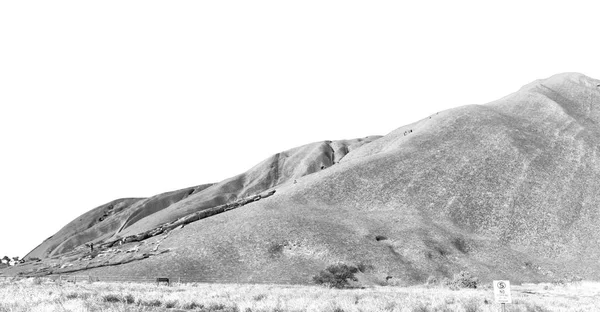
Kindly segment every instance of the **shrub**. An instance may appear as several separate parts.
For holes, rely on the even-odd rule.
[[[161,300],[155,299],[154,300],[144,301],[141,302],[140,305],[150,307],[160,307],[162,304]]]
[[[124,296],[123,301],[128,304],[132,304],[135,303],[135,299],[131,294],[127,294],[129,295]]]
[[[221,303],[217,304],[212,304],[205,309],[204,311],[211,312],[239,312],[239,308],[235,305],[231,306],[227,306]]]
[[[467,271],[462,271],[454,276],[452,280],[445,278],[444,280],[444,284],[455,290],[463,288],[477,288],[478,282],[478,278],[473,276]]]
[[[167,308],[175,308],[177,304],[177,301],[173,300],[169,301],[168,301],[164,303],[164,307]]]
[[[195,309],[203,309],[204,307],[204,305],[203,304],[199,304],[195,302],[190,302],[185,304],[181,307],[184,309],[192,310]]]
[[[313,277],[313,281],[317,284],[323,285],[336,288],[346,288],[350,287],[349,280],[356,281],[354,274],[358,272],[357,268],[353,266],[349,266],[345,264],[334,264],[336,265],[331,265],[324,270],[323,270]]]
[[[287,244],[284,242],[271,242],[269,245],[267,250],[270,256],[273,257],[279,257],[282,253]]]
[[[91,295],[88,293],[80,293],[72,292],[65,295],[66,299],[70,299],[68,300],[75,299],[81,299],[85,300],[89,298],[90,298]]]
[[[131,304],[135,303],[135,298],[130,294],[125,295],[125,296],[113,294],[109,294],[102,296],[101,300],[105,302],[114,303],[121,302],[129,304]],[[81,297],[81,296],[82,295],[78,296]]]
[[[78,293],[69,293],[65,296],[66,298],[67,299],[77,299],[79,297]]]
[[[121,300],[121,298],[117,295],[111,294],[107,294],[109,295],[105,295],[102,297],[102,301],[112,303],[120,302]]]

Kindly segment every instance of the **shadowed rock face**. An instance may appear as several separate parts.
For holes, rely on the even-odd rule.
[[[326,141],[307,145],[274,155],[243,174],[215,184],[158,195],[146,209],[142,202],[150,199],[129,199],[112,202],[114,212],[101,222],[95,222],[106,210],[106,204],[83,215],[85,221],[74,221],[30,254],[44,256],[63,253],[84,242],[136,234],[194,212],[223,204],[270,189],[278,189],[274,195],[241,208],[198,221],[173,231],[160,244],[170,251],[141,261],[108,268],[95,268],[90,274],[169,275],[194,276],[205,279],[250,281],[275,280],[308,283],[312,275],[331,263],[370,264],[372,276],[393,276],[409,283],[422,281],[430,275],[445,276],[467,269],[483,279],[508,278],[514,281],[541,281],[578,277],[600,279],[600,232],[596,230],[600,224],[600,81],[575,73],[566,73],[533,82],[515,93],[485,105],[470,105],[444,111],[398,129],[385,136],[346,141]],[[101,227],[107,220],[115,225]]]

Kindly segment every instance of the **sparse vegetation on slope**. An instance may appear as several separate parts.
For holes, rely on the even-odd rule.
[[[187,215],[232,202],[267,189],[277,189],[276,195],[231,212],[212,216],[169,232],[152,237],[152,242],[141,241],[116,247],[141,259],[110,267],[96,267],[86,272],[91,275],[190,276],[196,280],[238,282],[272,281],[309,284],[320,269],[332,263],[370,263],[375,269],[359,276],[364,283],[406,285],[424,283],[429,275],[450,279],[465,268],[483,282],[500,278],[518,282],[587,279],[600,279],[599,217],[597,211],[600,199],[600,96],[599,81],[579,74],[567,73],[534,82],[513,94],[486,105],[470,105],[441,112],[400,128],[380,138],[317,142],[276,154],[244,173],[202,189],[187,189],[153,197],[151,206],[132,201],[122,209],[109,205],[90,213],[90,224],[77,221],[44,244],[42,249],[65,250],[68,244],[56,249],[53,244],[60,243],[76,229],[92,227],[74,241],[89,239],[118,244],[122,239],[146,233]],[[69,267],[72,258],[79,259],[86,251],[77,248],[56,258],[3,270],[9,274],[24,272],[43,274],[55,270],[47,264]],[[88,260],[93,264],[104,263],[99,255]]]

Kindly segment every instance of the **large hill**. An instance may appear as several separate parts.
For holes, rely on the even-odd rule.
[[[276,154],[242,174],[218,183],[202,185],[145,198],[120,199],[93,209],[70,223],[29,253],[28,258],[41,258],[41,262],[21,264],[2,273],[34,275],[76,272],[101,276],[178,276],[198,280],[310,283],[310,277],[328,265],[340,262],[368,267],[367,277],[376,281],[392,276],[408,283],[421,282],[430,275],[447,276],[466,269],[483,279],[504,278],[522,282],[578,278],[599,279],[600,207],[600,81],[575,73],[564,73],[528,84],[513,94],[485,105],[467,105],[438,113],[384,135],[351,140],[317,142]],[[96,245],[93,253],[85,244]]]

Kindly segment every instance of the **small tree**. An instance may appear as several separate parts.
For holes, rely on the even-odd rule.
[[[4,263],[8,264],[10,262],[10,258],[7,256],[5,256],[1,259],[2,263]]]
[[[349,266],[345,264],[334,264],[336,265],[331,265],[324,270],[323,270],[313,277],[313,281],[318,284],[336,288],[345,288],[350,287],[349,280],[356,281],[354,274],[358,272],[357,268],[353,266]]]

